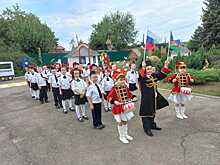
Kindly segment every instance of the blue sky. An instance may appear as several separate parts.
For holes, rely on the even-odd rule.
[[[119,10],[125,12],[130,12],[135,18],[136,28],[139,32],[137,40],[141,40],[143,33],[149,29],[158,35],[164,40],[165,37],[169,39],[169,32],[173,30],[174,39],[180,39],[184,41],[188,40],[197,26],[201,24],[201,17],[203,4],[202,0],[132,0],[0,0],[0,13],[5,7],[10,7],[16,3],[24,10],[34,13],[54,31],[57,38],[59,38],[59,44],[65,47],[67,50],[70,49],[70,40],[76,32],[83,41],[88,42],[89,37],[92,30],[91,25],[99,22],[105,14],[108,14],[109,12]]]

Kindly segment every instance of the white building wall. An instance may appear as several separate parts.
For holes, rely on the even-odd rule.
[[[98,65],[98,54],[91,54],[90,59],[89,61],[88,52],[88,48],[84,47],[81,47],[80,49],[80,53],[78,54],[82,57],[85,57],[85,64],[88,64],[89,62],[93,64],[93,63],[97,65]],[[74,62],[80,63],[79,58],[79,56],[75,56],[73,55],[68,57],[68,61],[69,65],[73,65]],[[96,60],[94,60],[93,56],[95,56]]]
[[[79,63],[79,58],[77,57],[69,57],[68,60],[69,65],[72,66],[73,66],[74,61],[75,62]]]

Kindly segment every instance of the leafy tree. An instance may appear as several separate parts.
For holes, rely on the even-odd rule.
[[[204,30],[202,26],[198,26],[198,27],[195,31],[192,37],[192,38],[187,45],[190,49],[196,51],[201,47],[202,47],[203,43],[204,34]]]
[[[105,15],[101,21],[97,24],[92,25],[93,29],[93,30],[90,37],[90,46],[94,49],[106,49],[106,45],[107,35],[111,33],[111,38],[113,46],[116,49],[122,49],[126,48],[130,45],[134,44],[136,38],[137,32],[135,28],[135,24],[133,16],[129,13],[125,13],[117,11],[118,12],[112,13],[108,14],[110,15]]]
[[[20,65],[20,59],[22,55],[29,54],[37,54],[39,47],[41,50],[41,52],[47,52],[51,50],[55,47],[57,43],[57,39],[55,38],[54,34],[51,30],[45,23],[41,23],[40,19],[32,13],[27,13],[23,11],[16,5],[12,9],[6,8],[0,15],[0,61],[13,61],[15,69],[16,76],[23,74],[23,70]]]
[[[40,47],[42,52],[47,52],[51,50],[55,47],[57,43],[57,39],[55,37],[54,32],[52,32],[50,28],[45,24],[41,23],[40,19],[38,17],[31,13],[27,13],[19,8],[19,6],[13,6],[13,8],[12,9],[6,8],[0,16],[0,20],[1,24],[0,25],[0,38],[4,43],[10,47],[15,48],[26,53],[37,53],[37,52]]]
[[[203,3],[207,6],[205,7],[207,8],[203,9],[203,14],[202,19],[204,31],[204,42],[203,42],[205,47],[211,48],[213,46],[220,47],[220,1],[218,0],[207,0]]]
[[[21,55],[24,55],[24,53],[9,47],[10,46],[5,45],[5,44],[1,39],[0,41],[0,61],[12,61],[14,63],[15,75],[18,76],[23,75],[23,71],[21,67],[19,66],[20,64],[20,59]]]
[[[197,28],[192,37],[192,39],[189,45],[192,49],[197,49],[200,47],[204,46],[204,47],[209,49],[213,47],[220,48],[220,5],[220,1],[218,0],[204,0],[205,8],[203,8],[202,23],[202,25]]]

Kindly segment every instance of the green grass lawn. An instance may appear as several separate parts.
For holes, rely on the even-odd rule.
[[[203,94],[215,96],[220,96],[220,82],[212,82],[208,83],[204,85],[193,85],[192,93],[193,92]],[[163,82],[160,82],[158,86],[160,88],[169,89],[169,91],[172,87],[172,84]]]

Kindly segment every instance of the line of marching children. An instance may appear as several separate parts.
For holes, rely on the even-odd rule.
[[[156,71],[149,59],[143,61],[138,71],[136,71],[136,65],[131,63],[129,71],[125,71],[124,69],[119,69],[116,65],[112,65],[110,69],[108,66],[100,67],[93,64],[89,64],[85,67],[76,63],[70,68],[66,66],[61,66],[60,64],[56,64],[49,69],[45,66],[41,67],[32,67],[26,68],[25,78],[28,84],[32,98],[38,100],[43,104],[48,102],[48,91],[52,91],[53,95],[54,104],[57,109],[62,109],[63,113],[68,113],[68,111],[74,111],[79,122],[83,122],[85,120],[89,120],[87,109],[90,109],[92,114],[93,126],[96,129],[103,129],[105,126],[102,121],[102,103],[104,103],[104,109],[106,112],[111,111],[117,125],[119,136],[119,140],[123,143],[128,143],[133,140],[132,136],[128,135],[128,121],[135,117],[133,112],[136,108],[135,101],[137,101],[137,91],[140,91],[141,99],[139,116],[141,117],[144,131],[148,136],[153,136],[152,130],[162,130],[157,125],[155,121],[156,110],[163,108],[169,105],[167,100],[158,92],[157,87],[158,81],[166,78],[171,71],[168,67],[169,61],[165,62],[164,66],[160,71]],[[186,72],[186,66],[184,62],[180,62],[176,66],[179,73],[172,75],[167,78],[167,81],[174,83],[174,87],[169,98],[175,105],[176,115],[178,119],[182,119],[187,118],[184,105],[186,101],[191,100],[190,82],[193,82],[193,78]],[[188,90],[186,94],[181,90]]]

